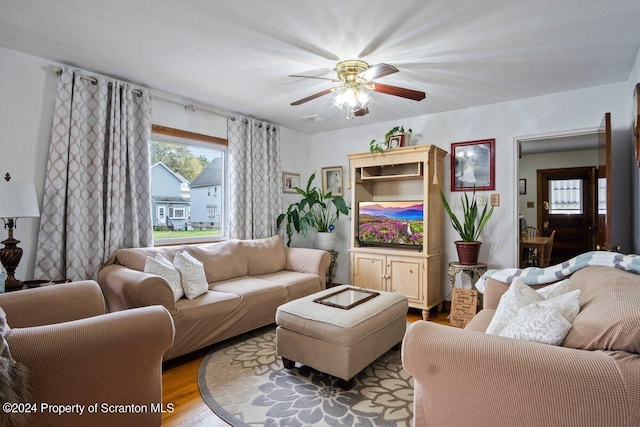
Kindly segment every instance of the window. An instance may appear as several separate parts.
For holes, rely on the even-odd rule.
[[[217,240],[226,236],[227,211],[226,154],[226,140],[164,127],[153,125],[151,141],[151,184],[152,202],[156,215],[153,226],[154,240],[156,244],[171,243],[184,243]],[[213,213],[210,206],[214,206]]]
[[[211,218],[215,218],[219,216],[218,214],[217,216],[217,206],[215,205],[207,205],[208,217]]]
[[[606,215],[606,178],[598,178],[598,214],[602,215]]]
[[[583,183],[581,179],[570,179],[568,180],[549,180],[549,187],[550,200],[549,213],[551,214],[583,214],[582,185]]]
[[[174,219],[183,219],[187,218],[186,212],[186,208],[182,207],[178,208],[173,207],[169,207],[168,211],[169,213],[169,218]]]

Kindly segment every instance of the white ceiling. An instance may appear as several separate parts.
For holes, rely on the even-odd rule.
[[[640,0],[401,0],[328,0],[322,1],[266,0],[0,0],[0,46],[114,77],[156,90],[195,100],[202,105],[264,119],[308,134],[317,132],[415,116],[617,82],[626,81],[640,46]],[[395,65],[401,72],[380,78],[378,82],[427,92],[426,100],[418,102],[376,93],[368,115],[347,121],[327,95],[297,107],[289,103],[331,87],[330,81],[286,77],[291,74],[334,77],[333,67],[339,60],[360,58],[373,65],[382,62]],[[300,118],[317,114],[330,120],[319,123],[308,123]]]

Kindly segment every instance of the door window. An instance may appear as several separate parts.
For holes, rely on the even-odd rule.
[[[549,214],[583,214],[583,202],[582,198],[583,192],[583,181],[580,179],[570,179],[566,180],[549,180]]]

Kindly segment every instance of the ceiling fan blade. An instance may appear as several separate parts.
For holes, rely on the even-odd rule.
[[[324,80],[328,80],[334,82],[338,82],[340,81],[334,78],[329,78],[312,76],[296,75],[290,75],[287,77],[302,78],[319,79]]]
[[[371,89],[376,92],[397,96],[413,100],[419,101],[425,98],[426,94],[423,92],[394,86],[377,83],[374,83]]]
[[[370,67],[366,70],[357,75],[365,80],[369,81],[391,74],[395,73],[399,71],[395,66],[387,64],[382,63]]]
[[[330,88],[307,97],[291,103],[292,106],[296,106],[307,102],[320,97],[326,95],[330,93],[334,90],[334,88]]]
[[[367,107],[365,107],[361,109],[354,112],[354,116],[363,116],[369,113],[369,111]]]

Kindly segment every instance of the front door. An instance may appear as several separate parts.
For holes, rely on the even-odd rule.
[[[538,228],[543,236],[550,236],[552,231],[556,231],[552,249],[550,265],[555,265],[587,251],[595,249],[596,225],[596,191],[597,175],[595,167],[578,167],[570,168],[537,170],[538,196]]]

